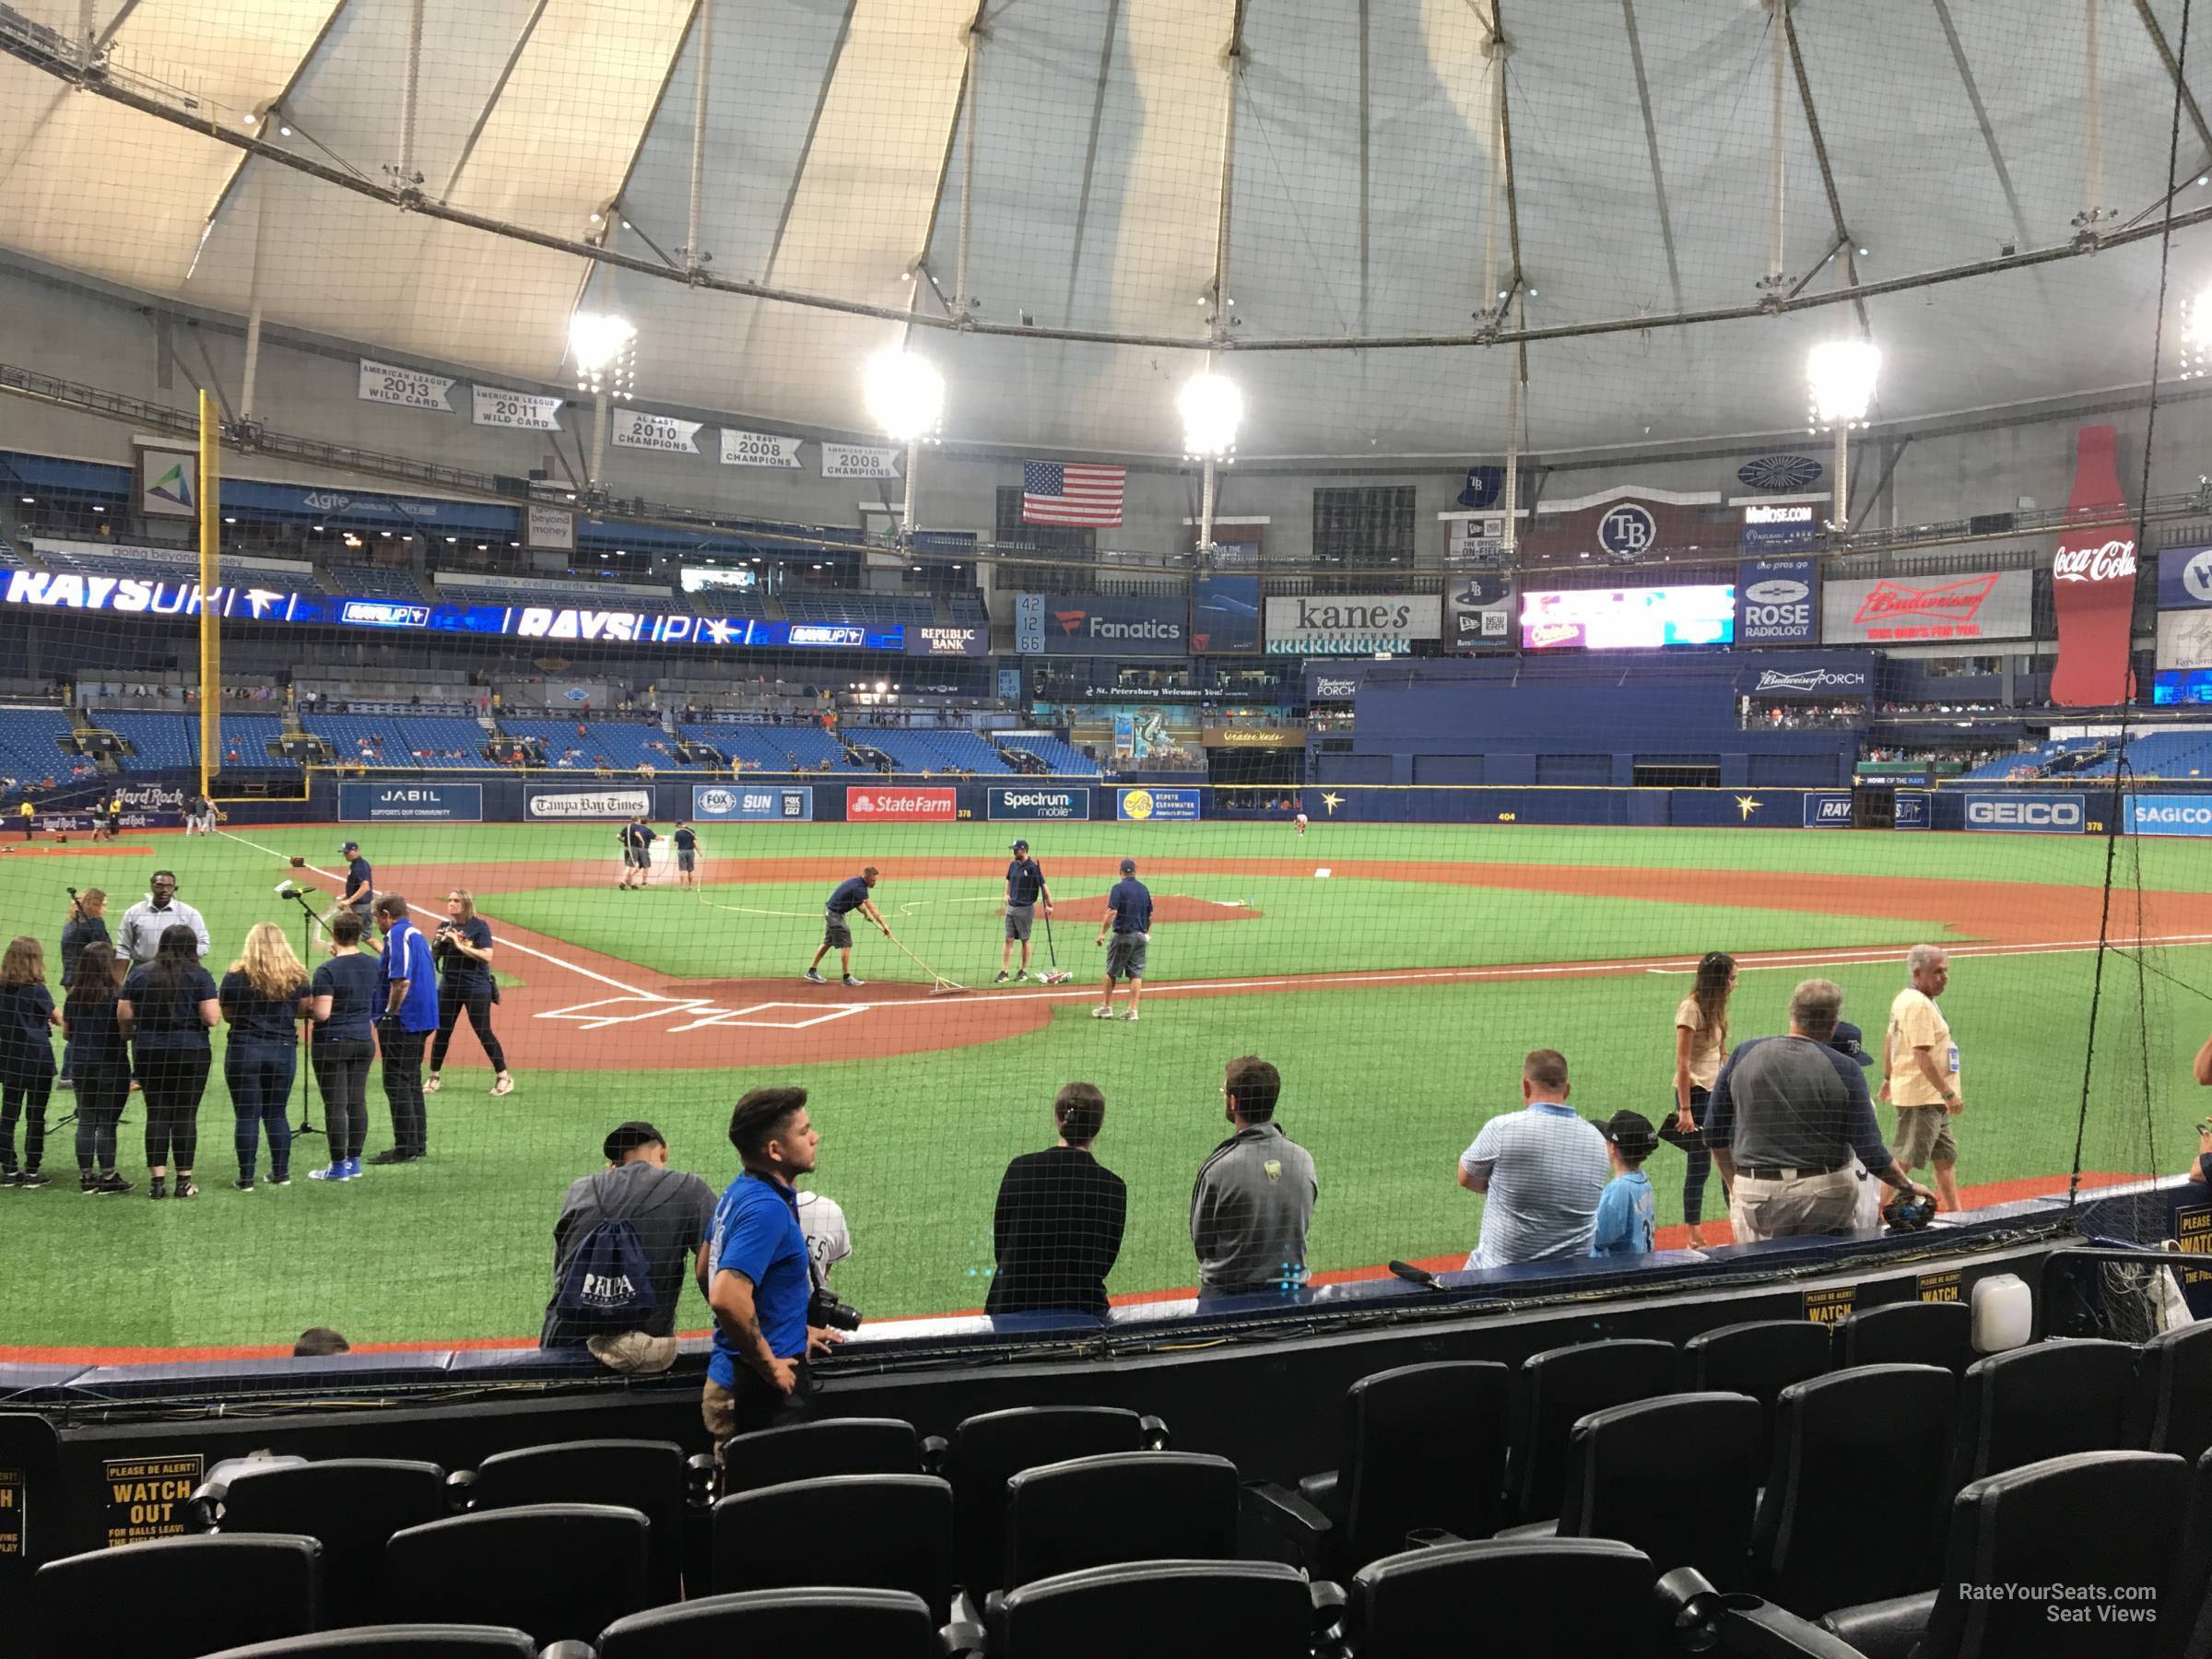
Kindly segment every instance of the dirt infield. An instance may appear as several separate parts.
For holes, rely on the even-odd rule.
[[[1096,997],[1095,961],[1085,959],[1068,986],[977,986],[958,996],[932,995],[923,984],[872,982],[858,991],[788,979],[683,980],[500,921],[497,896],[503,892],[613,884],[612,859],[543,864],[406,865],[382,872],[391,888],[424,897],[465,885],[498,928],[500,947],[530,959],[523,984],[502,991],[504,1018],[557,1020],[593,1039],[575,1047],[579,1062],[593,1069],[619,1070],[810,1063],[865,1053],[883,1058],[992,1043],[1044,1027],[1055,1008]],[[1882,917],[1915,916],[1960,935],[1955,955],[2037,953],[2094,947],[2104,912],[2102,888],[2021,883],[1676,870],[1493,863],[1355,861],[1333,865],[1334,879],[1429,883],[1521,893]],[[1695,967],[1696,955],[1153,982],[1147,999],[1354,989],[1360,986],[1678,972]],[[2113,919],[2114,935],[2139,924],[2147,940],[2212,943],[2212,895],[2145,892],[2140,913]],[[1155,882],[1201,875],[1310,876],[1311,859],[1147,859],[1141,873]],[[886,869],[880,899],[895,905],[900,878],[996,882],[1003,871],[993,858],[905,859]],[[747,883],[835,882],[853,873],[851,859],[747,859],[740,867]],[[1739,954],[1741,966],[1798,969],[1888,959],[1895,946]],[[1163,894],[1155,903],[1161,924],[1217,924],[1258,919],[1254,909]],[[1053,869],[1063,880],[1111,880],[1115,859],[1056,859]],[[315,870],[327,888],[337,877]]]

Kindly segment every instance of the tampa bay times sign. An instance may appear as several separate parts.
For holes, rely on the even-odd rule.
[[[1415,641],[1435,641],[1441,636],[1442,600],[1438,594],[1420,594],[1275,596],[1265,600],[1266,648],[1271,654],[1305,656],[1406,654]]]

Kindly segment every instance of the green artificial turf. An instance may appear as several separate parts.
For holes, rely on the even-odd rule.
[[[50,1147],[51,1189],[0,1192],[8,1272],[0,1299],[0,1347],[268,1345],[327,1323],[361,1343],[529,1336],[549,1289],[550,1228],[567,1182],[596,1166],[598,1141],[616,1120],[646,1114],[672,1137],[675,1161],[721,1184],[735,1171],[724,1130],[736,1094],[770,1078],[807,1084],[824,1136],[818,1186],[847,1207],[856,1249],[838,1288],[874,1316],[976,1307],[986,1290],[992,1197],[1007,1157],[1049,1143],[1051,1094],[1069,1077],[1097,1081],[1110,1102],[1100,1154],[1131,1186],[1129,1233],[1111,1289],[1134,1293],[1191,1283],[1185,1218],[1192,1171],[1220,1135],[1219,1067],[1232,1054],[1260,1053],[1284,1070],[1283,1125],[1315,1152],[1322,1187],[1310,1263],[1319,1272],[1462,1252],[1475,1241],[1481,1205],[1453,1183],[1453,1161],[1487,1117],[1517,1105],[1518,1059],[1532,1045],[1566,1052],[1582,1111],[1665,1110],[1680,974],[1633,973],[1154,999],[1139,1027],[1092,1021],[1080,999],[1058,1004],[1046,1028],[973,1047],[872,1059],[859,1018],[843,1059],[805,1066],[750,1066],[745,1031],[701,1049],[699,1069],[628,1071],[597,1034],[570,1023],[502,1021],[522,1087],[500,1101],[466,1032],[430,1112],[431,1160],[344,1186],[231,1191],[230,1109],[218,1079],[201,1112],[203,1197],[191,1206],[78,1196],[66,1132]],[[1178,859],[1452,859],[1650,868],[1650,900],[1602,900],[1266,873],[1218,890],[1194,877],[1159,889],[1254,900],[1262,919],[1161,929],[1153,947],[1161,976],[1665,954],[1941,936],[1945,917],[1853,918],[1821,913],[1821,880],[1838,875],[2092,885],[2102,873],[2102,842],[2032,837],[1356,827],[1321,823],[1300,846],[1282,825],[1025,827],[1045,861],[1130,853],[1167,869]],[[1944,1005],[1963,1049],[1960,1178],[1973,1184],[2060,1174],[2073,1164],[2095,955],[1960,958]],[[2084,1165],[2094,1170],[2180,1170],[2194,1144],[2187,1062],[2204,1035],[2212,948],[2108,958]],[[668,972],[794,972],[810,951],[822,883],[773,883],[746,893],[752,906],[797,917],[735,918],[668,891],[619,896],[606,884],[488,899],[493,915]],[[244,841],[162,839],[156,857],[0,858],[0,926],[57,939],[68,884],[108,887],[115,918],[157,865],[173,865],[217,934],[218,971],[252,921],[287,917],[270,890],[285,865]],[[824,857],[896,870],[899,858],[959,856],[991,868],[1017,826],[710,828],[711,856]],[[385,888],[422,866],[552,865],[606,857],[608,826],[359,829]],[[906,883],[908,935],[962,950],[966,976],[995,962],[989,912],[964,882]],[[1734,868],[1804,874],[1804,913],[1685,905],[1668,897],[1667,871]],[[1745,973],[1733,1010],[1736,1038],[1780,1030],[1794,965]],[[1846,1017],[1877,1029],[1902,966],[1879,962],[1821,970],[1846,989]],[[252,843],[335,868],[337,829],[242,830]],[[2203,891],[2210,860],[2174,844],[2143,847],[2147,880]],[[1678,1218],[1681,1157],[1664,1147],[1649,1165],[1664,1225]],[[509,955],[506,977],[609,995],[549,962]],[[135,1098],[124,1132],[124,1167],[135,1179],[142,1110]],[[1073,928],[1088,971],[1095,877]],[[371,1152],[388,1142],[382,1094],[371,1078]],[[977,999],[947,999],[936,1017],[956,1024]],[[711,898],[737,887],[718,861]]]

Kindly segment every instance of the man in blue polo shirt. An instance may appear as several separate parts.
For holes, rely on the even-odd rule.
[[[1053,915],[1053,904],[1041,865],[1030,855],[1030,845],[1024,838],[1011,844],[1013,857],[1006,872],[1005,939],[1002,948],[1002,964],[994,982],[1006,983],[1013,947],[1018,941],[1020,946],[1020,967],[1012,977],[1018,982],[1029,979],[1034,909],[1041,898],[1047,919]]]
[[[380,1000],[377,1028],[383,1086],[393,1125],[394,1146],[367,1160],[377,1165],[405,1164],[421,1159],[428,1147],[422,1066],[425,1043],[439,1025],[438,989],[434,959],[427,937],[411,923],[408,903],[403,895],[389,892],[377,899],[373,909],[384,940],[379,972]]]
[[[825,937],[803,978],[816,985],[827,982],[818,972],[819,963],[832,947],[840,951],[842,985],[856,988],[865,983],[852,975],[852,935],[848,918],[855,909],[880,929],[888,939],[891,931],[868,896],[880,877],[876,866],[866,866],[860,875],[840,883],[825,901]]]
[[[1486,1199],[1477,1245],[1465,1265],[1470,1270],[1591,1255],[1599,1203],[1608,1179],[1610,1164],[1605,1135],[1569,1107],[1568,1064],[1559,1052],[1541,1048],[1525,1055],[1522,1083],[1525,1110],[1489,1119],[1459,1160],[1458,1184]]]
[[[718,1203],[699,1277],[714,1317],[714,1335],[700,1410],[718,1458],[730,1437],[773,1426],[802,1409],[810,1386],[804,1364],[841,1336],[807,1324],[812,1282],[806,1240],[798,1218],[794,1180],[815,1170],[819,1137],[806,1109],[807,1091],[801,1088],[767,1088],[749,1091],[735,1105],[728,1135],[745,1167]]]
[[[1125,858],[1119,863],[1121,877],[1109,892],[1106,915],[1093,946],[1105,945],[1110,930],[1113,938],[1106,958],[1103,1002],[1092,1010],[1095,1018],[1109,1019],[1114,1017],[1112,1005],[1117,980],[1128,979],[1129,999],[1124,1018],[1137,1021],[1153,905],[1148,888],[1135,878],[1135,861]]]

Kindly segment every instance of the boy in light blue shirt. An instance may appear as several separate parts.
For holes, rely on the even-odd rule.
[[[1591,1254],[1602,1257],[1633,1257],[1648,1254],[1654,1249],[1655,1201],[1650,1182],[1640,1168],[1656,1147],[1657,1137],[1651,1123],[1640,1114],[1624,1109],[1601,1126],[1615,1175],[1603,1191],[1596,1212]]]

